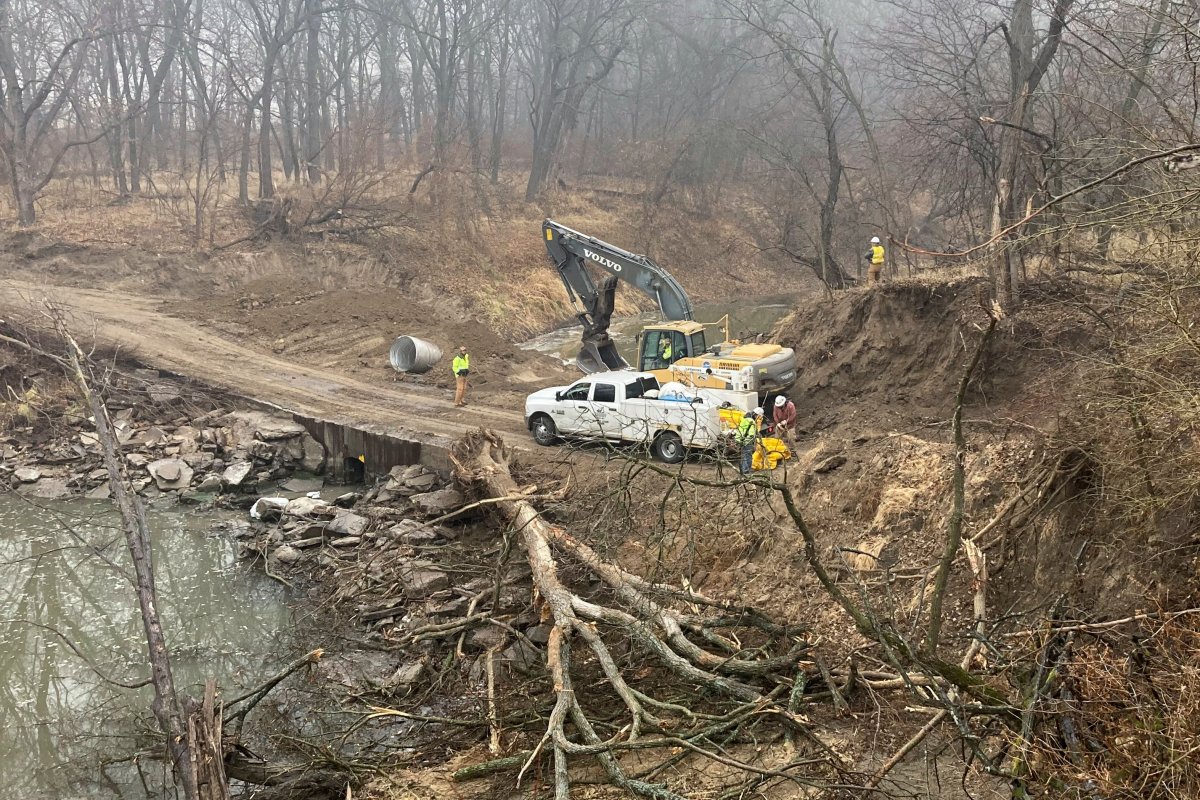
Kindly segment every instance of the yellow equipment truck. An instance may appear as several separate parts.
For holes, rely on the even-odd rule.
[[[632,253],[547,219],[543,223],[544,242],[583,326],[582,346],[575,363],[586,373],[630,368],[608,333],[618,281],[624,280],[653,299],[666,321],[646,326],[639,336],[637,370],[654,373],[661,384],[674,381],[697,387],[757,392],[760,397],[786,390],[796,381],[797,373],[794,350],[775,344],[744,344],[726,339],[713,345],[706,341],[706,326],[694,320],[694,309],[686,292],[674,277],[646,256]],[[607,274],[598,289],[590,273],[588,265]],[[727,337],[728,318],[721,333]]]

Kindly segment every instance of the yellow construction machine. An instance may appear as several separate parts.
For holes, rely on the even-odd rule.
[[[544,243],[584,327],[582,347],[575,363],[586,373],[630,368],[608,333],[618,280],[625,280],[654,300],[666,321],[645,326],[638,339],[638,371],[653,372],[661,384],[673,381],[696,387],[756,392],[760,397],[785,391],[796,381],[797,373],[794,350],[775,344],[744,344],[728,339],[728,315],[722,322],[706,325],[694,320],[694,309],[686,292],[674,277],[644,255],[635,254],[547,219],[543,224]],[[705,336],[708,327],[718,327],[723,340],[711,345]],[[607,273],[598,290],[587,265]]]

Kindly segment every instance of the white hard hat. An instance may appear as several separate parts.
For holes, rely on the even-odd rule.
[[[880,239],[877,235],[870,240],[872,244],[876,244],[880,243]]]
[[[763,416],[764,411],[762,407],[756,407],[751,413],[752,416]]]
[[[780,395],[775,398],[774,405],[778,407],[784,406],[787,401],[785,395]]]

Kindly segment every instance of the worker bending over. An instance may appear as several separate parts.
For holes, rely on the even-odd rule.
[[[775,397],[773,415],[773,428],[775,436],[782,439],[790,445],[794,443],[794,432],[797,416],[795,404],[782,395]]]

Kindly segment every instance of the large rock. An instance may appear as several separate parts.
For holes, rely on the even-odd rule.
[[[190,426],[182,426],[176,430],[170,441],[179,446],[179,453],[184,454],[196,452],[199,446],[198,442],[199,434],[197,430]]]
[[[422,513],[429,516],[441,516],[458,509],[464,504],[464,499],[461,493],[453,488],[446,488],[433,492],[423,493],[412,496],[411,500],[415,508]]]
[[[286,565],[291,565],[300,561],[304,556],[302,551],[290,545],[284,544],[274,549],[268,557],[270,561]]]
[[[310,492],[320,492],[324,487],[323,479],[317,478],[307,478],[293,477],[279,486],[282,490],[299,494],[307,494]]]
[[[184,460],[176,458],[159,459],[149,464],[147,468],[159,489],[164,491],[169,490],[185,488],[190,484],[194,471]]]
[[[508,632],[496,626],[488,624],[474,628],[466,638],[465,643],[465,649],[486,651],[498,647],[504,643],[508,636]]]
[[[203,493],[213,493],[220,492],[223,487],[223,482],[221,477],[217,475],[208,475],[197,485],[197,491]]]
[[[254,427],[254,434],[256,438],[265,441],[273,441],[298,437],[306,433],[306,429],[300,424],[288,419],[275,417],[262,417]]]
[[[144,446],[153,446],[162,443],[167,437],[167,433],[158,427],[152,427],[134,437],[134,441],[138,444]]]
[[[430,595],[448,588],[450,584],[449,577],[446,573],[436,568],[432,562],[414,560],[403,565],[400,571],[400,577],[406,596],[413,601],[418,601],[428,599]]]
[[[113,427],[114,436],[117,440],[118,444],[123,445],[128,443],[132,440],[134,433],[131,423],[127,420],[123,421],[119,420],[114,422]]]
[[[393,691],[400,689],[408,689],[420,680],[425,670],[425,665],[423,661],[416,661],[402,664],[386,681],[383,688]]]
[[[240,486],[253,469],[252,463],[245,461],[238,461],[229,465],[223,472],[222,479],[227,486],[234,487]]]
[[[274,460],[278,454],[278,448],[273,444],[267,441],[256,440],[247,443],[247,450],[250,456],[258,460],[265,462],[269,462]]]
[[[553,626],[547,623],[543,623],[526,629],[525,634],[526,638],[535,645],[544,645],[548,643]]]
[[[259,497],[250,508],[249,513],[252,519],[258,519],[266,521],[276,521],[281,515],[288,502],[286,498],[276,497]]]
[[[13,472],[16,479],[22,483],[32,483],[38,481],[41,476],[41,471],[32,467],[19,467]]]
[[[368,518],[346,511],[339,511],[327,525],[327,529],[329,533],[342,536],[361,536],[366,529],[369,522]]]
[[[418,493],[431,491],[437,485],[438,481],[438,477],[435,473],[427,472],[405,480],[403,483],[404,488],[412,490]]]
[[[428,527],[414,520],[403,520],[387,530],[387,536],[410,546],[426,545],[434,543],[442,539],[439,529]]]
[[[545,658],[539,650],[526,642],[519,639],[500,653],[499,658],[500,663],[521,674],[529,674],[542,671],[545,665]]]
[[[181,455],[184,461],[191,466],[198,472],[215,468],[216,458],[210,453],[202,451],[186,452]],[[215,469],[222,469],[218,467]]]
[[[111,494],[111,489],[109,481],[105,481],[98,486],[92,489],[85,494],[85,498],[91,500],[106,500],[110,498]]]
[[[319,473],[325,468],[326,456],[324,446],[306,432],[301,437],[301,446],[302,456],[300,461],[302,469],[314,473]]]
[[[180,398],[181,394],[179,387],[172,383],[162,382],[148,384],[147,390],[151,400],[156,403],[163,404],[172,402]]]

